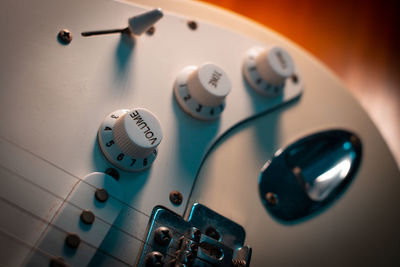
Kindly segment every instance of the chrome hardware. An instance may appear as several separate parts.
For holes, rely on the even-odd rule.
[[[250,247],[244,246],[245,232],[241,226],[218,214],[206,207],[200,204],[195,204],[192,209],[187,222],[178,215],[162,207],[156,207],[153,211],[146,240],[148,240],[143,247],[139,261],[137,266],[145,266],[147,256],[155,252],[162,254],[166,266],[249,266],[251,251]],[[173,234],[168,246],[159,242],[160,229],[169,229],[169,233]]]
[[[279,150],[271,160],[266,163],[261,172],[259,183],[260,196],[267,210],[273,215],[279,219],[286,221],[296,220],[315,213],[336,199],[343,191],[351,181],[355,175],[361,160],[361,141],[356,135],[347,131],[339,130],[331,130],[316,133],[301,139],[284,149]]]

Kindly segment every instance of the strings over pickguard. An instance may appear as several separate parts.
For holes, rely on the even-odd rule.
[[[375,226],[373,218],[386,218],[384,214],[395,214],[389,204],[397,200],[398,172],[382,139],[367,116],[336,78],[308,53],[277,34],[238,16],[191,1],[133,0],[129,1],[95,0],[59,0],[21,1],[3,0],[0,5],[0,30],[4,35],[0,44],[0,206],[0,266],[152,266],[180,264],[206,266],[273,266],[297,257],[309,265],[318,265],[315,259],[331,258],[330,251],[350,255],[349,246],[364,247],[366,257],[383,254],[381,249],[368,247],[360,229],[368,229],[370,235],[388,245],[387,258],[393,259],[398,237],[392,227],[400,222],[394,215]],[[356,175],[343,197],[320,209],[321,213],[292,224],[281,223],[267,212],[263,204],[271,190],[269,185],[260,191],[258,185],[261,167],[278,151],[311,132],[325,132],[327,128],[344,130],[357,136],[363,145],[363,154]],[[296,173],[303,175],[315,163],[306,161]],[[336,142],[331,159],[347,143]],[[303,251],[294,257],[280,257],[288,254],[285,247],[291,247],[291,252]],[[361,203],[367,203],[372,207],[368,212],[359,212]],[[328,235],[339,242],[327,242],[329,249],[323,250]],[[299,188],[294,179],[293,188],[310,190],[306,183]],[[312,247],[316,256],[308,258],[307,247]],[[284,187],[278,197],[292,196]],[[383,186],[372,177],[384,177]],[[373,168],[378,157],[381,168]],[[295,151],[301,158],[308,153]],[[273,166],[288,159],[281,157]],[[346,239],[345,235],[358,237],[353,240]],[[335,229],[334,235],[323,229]],[[388,210],[384,212],[373,203]],[[372,195],[371,188],[379,188]],[[342,229],[348,234],[340,236]],[[357,210],[356,218],[351,216]]]
[[[148,225],[154,207],[161,206],[183,217],[199,169],[208,152],[224,134],[238,124],[298,98],[302,92],[302,77],[293,60],[283,47],[271,49],[277,44],[257,41],[242,34],[228,31],[221,27],[163,10],[157,6],[147,7],[106,0],[64,1],[41,0],[38,4],[25,0],[21,6],[11,1],[2,1],[2,18],[8,21],[0,26],[3,31],[19,32],[19,36],[11,35],[1,45],[2,66],[0,95],[1,101],[0,120],[5,127],[0,128],[1,146],[0,163],[2,175],[0,197],[9,219],[1,223],[2,243],[12,242],[11,250],[0,255],[0,263],[6,265],[46,265],[46,263],[63,265],[135,265],[143,247],[152,247],[145,239]],[[109,194],[108,200],[101,202],[96,194]],[[20,39],[22,35],[31,41],[22,43]],[[259,54],[247,54],[256,47]],[[60,6],[64,6],[68,11],[60,13]]]

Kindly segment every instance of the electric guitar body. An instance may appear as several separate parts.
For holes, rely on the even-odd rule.
[[[334,74],[312,56],[280,35],[245,18],[211,6],[191,1],[42,0],[38,2],[3,0],[0,5],[1,59],[0,85],[0,265],[5,266],[330,266],[399,266],[400,232],[399,199],[400,177],[398,168],[379,132],[365,112]]]

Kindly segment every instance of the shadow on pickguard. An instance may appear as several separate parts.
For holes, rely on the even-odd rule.
[[[179,155],[179,160],[175,163],[177,167],[189,173],[200,165],[201,160],[206,151],[209,146],[209,142],[214,139],[220,126],[220,118],[210,121],[203,121],[192,117],[184,112],[179,106],[173,94],[173,90],[171,90],[172,103],[175,116],[175,120],[177,128],[176,142],[178,145],[175,152]]]
[[[120,39],[117,47],[115,53],[115,78],[114,83],[120,85],[129,85],[129,76],[131,75],[132,67],[131,65],[134,60],[134,53],[136,42],[135,37],[128,33],[120,33]],[[123,86],[124,88],[128,86]]]
[[[213,199],[218,192],[224,192],[224,198],[220,198],[218,206],[224,207],[232,207],[231,211],[234,212],[235,207],[239,207],[243,199],[238,196],[251,194],[249,195],[254,196],[258,195],[257,187],[259,171],[265,162],[272,156],[280,142],[280,114],[294,106],[300,97],[295,98],[283,104],[279,104],[272,108],[242,121],[232,127],[218,138],[207,152],[203,159],[196,178],[188,203],[188,205],[198,202],[202,202],[206,203],[211,199]],[[251,147],[251,151],[257,155],[252,155],[248,158],[257,159],[256,162],[248,162],[239,147],[234,147],[237,149],[230,151],[225,151],[226,147],[225,142],[232,142],[231,139],[235,139],[235,135],[244,130],[249,130],[254,133],[252,140],[246,140],[246,145]],[[206,174],[202,173],[204,170],[204,165],[217,164],[223,166],[232,166],[233,169],[237,168],[238,172],[226,171],[231,174],[229,179],[233,182],[228,184],[222,182],[226,178],[217,179],[217,177],[209,177],[206,169]],[[218,159],[218,163],[209,162],[212,155],[217,147],[223,149],[223,154],[229,154],[230,161],[223,159]],[[240,171],[245,169],[252,165],[252,173],[241,176]],[[255,122],[261,120],[266,121],[267,125]],[[251,183],[251,192],[246,192]],[[275,112],[279,109],[279,113]],[[252,127],[251,123],[255,123]],[[213,169],[218,167],[210,167]],[[236,200],[239,203],[235,204]],[[241,184],[244,186],[237,186]],[[259,205],[262,205],[260,201]]]

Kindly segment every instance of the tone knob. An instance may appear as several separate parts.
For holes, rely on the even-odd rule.
[[[227,74],[218,66],[212,63],[206,63],[200,66],[189,66],[185,68],[178,74],[174,87],[174,91],[177,101],[183,110],[192,116],[199,119],[208,120],[217,118],[221,114],[225,107],[225,99],[231,88],[231,83]]]
[[[244,76],[249,85],[258,92],[264,95],[273,97],[281,94],[286,82],[287,78],[293,76],[295,69],[293,60],[287,51],[280,47],[275,46],[267,48],[256,47],[249,50],[244,61],[243,70]]]
[[[143,108],[137,108],[130,110],[118,110],[108,115],[105,119],[100,128],[98,133],[100,148],[107,159],[116,166],[124,170],[131,171],[138,171],[150,167],[156,158],[157,154],[157,147],[160,143],[162,139],[162,133],[161,126],[156,116],[148,110]]]

